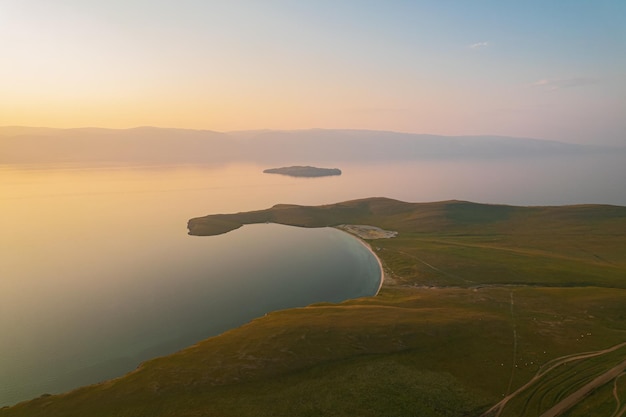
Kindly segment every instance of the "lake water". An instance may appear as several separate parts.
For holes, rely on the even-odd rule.
[[[380,273],[375,259],[357,240],[335,229],[305,229],[269,224],[251,225],[218,237],[188,237],[186,223],[190,217],[267,208],[277,203],[324,204],[365,197],[382,196],[419,202],[453,199],[525,205],[604,203],[626,205],[624,160],[619,156],[608,156],[600,163],[595,160],[469,161],[363,165],[342,163],[343,176],[311,179],[262,174],[266,166],[234,164],[221,166],[141,167],[0,167],[0,357],[0,406],[121,375],[148,358],[172,352],[271,311],[323,301],[338,301],[376,293]]]

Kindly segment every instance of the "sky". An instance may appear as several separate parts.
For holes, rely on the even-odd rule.
[[[150,126],[217,130],[339,128],[384,130],[449,135],[477,135],[488,134],[541,138],[576,143],[626,145],[626,0],[527,0],[523,1],[459,0],[288,0],[171,0],[0,0],[0,126],[95,127],[122,128]]]

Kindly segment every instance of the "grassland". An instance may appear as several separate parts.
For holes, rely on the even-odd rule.
[[[483,205],[456,201],[419,205],[378,198],[317,207],[278,205],[268,210],[191,219],[189,225],[190,233],[204,235],[224,233],[248,223],[271,222],[311,227],[365,224],[399,232],[396,238],[369,241],[385,267],[388,278],[378,296],[275,312],[169,356],[148,361],[124,377],[60,395],[45,396],[0,411],[0,416],[422,416],[540,416],[599,376],[619,365],[626,357],[626,267],[626,208],[611,206],[525,207]],[[626,377],[616,376],[590,392],[562,415],[619,415],[626,401]]]

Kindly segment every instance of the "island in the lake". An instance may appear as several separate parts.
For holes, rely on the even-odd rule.
[[[296,177],[312,177],[335,176],[341,175],[341,170],[336,168],[321,168],[310,166],[292,166],[288,167],[274,168],[264,170],[263,173],[278,174]]]

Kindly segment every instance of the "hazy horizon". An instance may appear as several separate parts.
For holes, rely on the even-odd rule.
[[[204,132],[233,135],[244,134],[261,134],[269,132],[317,132],[332,131],[386,133],[418,136],[463,138],[484,137],[496,138],[525,139],[546,142],[555,142],[574,145],[597,145],[603,147],[626,146],[626,142],[614,144],[608,143],[579,143],[565,139],[559,140],[542,137],[534,137],[493,133],[453,134],[442,134],[418,131],[408,131],[389,129],[372,129],[356,127],[337,128],[317,127],[303,127],[291,129],[269,128],[260,127],[256,128],[225,130],[219,130],[208,128],[194,128],[175,126],[141,125],[134,125],[126,127],[106,127],[94,125],[54,127],[43,125],[0,125],[0,135],[9,136],[22,135],[26,133],[64,131],[128,131],[147,130],[151,129],[165,131],[187,131]]]
[[[171,164],[223,164],[235,162],[250,162],[270,164],[297,165],[339,164],[348,162],[369,163],[380,163],[416,161],[467,160],[484,160],[558,157],[556,156],[622,154],[626,149],[614,146],[584,145],[547,140],[501,136],[448,136],[356,129],[335,129],[259,130],[224,132],[207,130],[142,127],[127,129],[91,128],[62,129],[56,128],[0,127],[0,164],[39,164],[74,163],[86,165],[108,163]]]
[[[24,126],[129,128],[135,126],[163,126],[228,132],[264,128],[279,130],[317,128],[332,129],[360,129],[454,136],[463,135],[494,135],[537,138],[583,144],[625,145],[626,59],[620,52],[626,49],[626,3],[616,0],[547,3],[536,0],[518,3],[488,1],[479,3],[424,1],[414,2],[306,1],[230,2],[187,0],[180,2],[112,1],[106,2],[11,0],[0,3],[0,34],[4,38],[3,57],[8,64],[0,68],[0,126]]]

